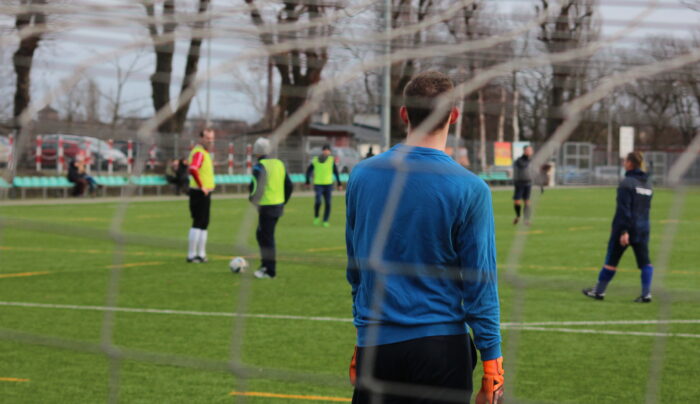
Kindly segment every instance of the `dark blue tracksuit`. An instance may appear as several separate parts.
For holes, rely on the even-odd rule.
[[[640,269],[650,264],[648,249],[648,244],[650,232],[650,225],[649,214],[653,192],[646,173],[638,169],[626,172],[624,180],[620,184],[617,190],[617,206],[615,216],[613,220],[605,265],[616,267],[627,247],[620,245],[620,236],[626,231],[629,235],[629,240],[635,254],[637,264]]]

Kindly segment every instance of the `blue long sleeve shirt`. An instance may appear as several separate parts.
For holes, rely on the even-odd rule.
[[[358,328],[358,346],[382,345],[431,336],[467,334],[472,327],[475,343],[484,361],[501,357],[500,322],[493,211],[490,190],[484,181],[459,165],[443,152],[434,149],[397,145],[387,152],[364,161],[354,168],[347,184],[346,200],[347,212],[346,237],[348,259],[347,278],[352,288],[354,325]]]

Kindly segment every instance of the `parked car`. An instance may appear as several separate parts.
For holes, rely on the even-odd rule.
[[[148,161],[151,147],[147,146],[140,142],[133,142],[132,147],[132,155],[135,161],[139,157],[142,152],[146,154],[146,161]],[[162,166],[167,161],[167,157],[165,151],[159,147],[155,147],[155,156],[156,166]],[[115,149],[120,150],[124,155],[128,155],[128,141],[124,140],[118,140],[114,142]],[[187,157],[187,151],[183,151],[183,157]]]
[[[9,138],[5,136],[0,136],[0,166],[6,166],[9,160],[10,151]]]
[[[43,139],[42,146],[41,163],[43,168],[55,168],[57,164],[58,154],[58,137],[54,138],[47,138]],[[82,150],[80,143],[74,140],[63,139],[63,153],[66,166],[69,161],[77,156]]]
[[[361,154],[355,149],[347,147],[332,147],[332,155],[335,156],[338,169],[340,173],[349,173],[362,159]],[[314,157],[321,155],[321,147],[314,147],[309,152],[309,160]]]
[[[111,148],[107,142],[93,137],[72,135],[54,134],[42,136],[43,140],[42,151],[42,165],[45,155],[49,161],[54,160],[51,164],[55,166],[55,158],[59,136],[63,137],[64,153],[66,160],[73,159],[79,152],[87,150],[88,144],[94,165],[103,169],[107,168],[110,157],[115,168],[127,166],[127,157],[123,152],[115,147]]]

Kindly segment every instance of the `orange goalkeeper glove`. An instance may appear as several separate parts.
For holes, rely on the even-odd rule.
[[[483,362],[484,372],[481,389],[477,395],[475,403],[478,404],[497,404],[502,396],[503,392],[504,381],[503,358],[499,356],[499,358]]]
[[[359,347],[355,346],[353,355],[350,363],[349,370],[349,377],[351,385],[355,386],[356,385],[357,377],[357,354],[358,348]]]

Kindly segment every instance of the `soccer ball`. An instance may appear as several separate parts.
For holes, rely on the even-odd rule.
[[[234,273],[238,273],[245,272],[245,271],[248,267],[248,262],[242,257],[234,257],[229,263],[229,267],[233,274]]]

